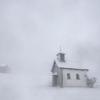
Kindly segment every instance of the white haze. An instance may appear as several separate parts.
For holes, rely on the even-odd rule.
[[[51,75],[50,71],[52,66],[52,63],[54,59],[56,54],[59,50],[59,46],[61,46],[62,47],[64,52],[66,52],[67,59],[78,66],[83,66],[81,67],[89,68],[92,74],[91,76],[96,76],[99,81],[100,61],[99,62],[100,57],[100,27],[99,29],[100,23],[100,1],[98,0],[0,0],[0,64],[8,64],[11,69],[11,74],[8,74],[4,76],[0,75],[1,76],[0,80],[2,81],[1,86],[1,93],[0,98],[3,100],[17,100],[30,100],[35,98],[37,94],[36,94],[39,90],[35,90],[36,87],[46,86],[50,84],[51,78],[50,74]],[[34,93],[34,97],[32,93]],[[52,96],[54,96],[53,93]]]

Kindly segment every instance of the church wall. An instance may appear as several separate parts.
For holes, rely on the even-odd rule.
[[[63,70],[59,68],[58,69],[58,86],[63,87]]]
[[[63,69],[63,86],[77,86],[82,87],[80,86],[84,87],[82,86],[87,86],[86,83],[86,77],[85,77],[87,73],[87,71],[75,70]],[[79,74],[80,79],[78,79],[80,80],[76,79],[76,74]],[[67,73],[70,73],[70,79],[68,79]]]

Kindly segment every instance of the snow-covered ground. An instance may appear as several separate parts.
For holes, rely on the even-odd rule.
[[[96,72],[97,79],[100,80],[99,75],[100,77],[100,0],[0,0],[0,64],[7,64],[10,68],[12,70],[11,73],[0,73],[0,100],[100,100],[100,87],[90,88],[54,88],[50,86],[50,82],[51,78],[49,74],[50,70],[52,66],[52,63],[56,54],[59,50],[59,46],[62,46],[66,54],[67,62],[73,62],[78,63],[79,66],[84,66],[85,68],[89,68],[91,73],[92,73],[90,77],[94,75]]]
[[[56,87],[58,88],[52,87],[50,85],[50,83],[45,83],[47,82],[43,81],[42,82],[43,77],[40,78],[42,78],[39,82],[39,80],[34,80],[33,76],[30,74],[26,75],[28,74],[0,74],[0,100],[99,100],[100,98],[100,87],[95,86],[94,88],[81,88],[83,87],[79,88],[73,87],[74,88],[70,87],[62,88]]]

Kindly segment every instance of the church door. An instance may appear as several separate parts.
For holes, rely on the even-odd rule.
[[[58,75],[57,77],[57,75],[53,75],[52,77],[53,79],[52,80],[52,84],[53,86],[57,86]]]

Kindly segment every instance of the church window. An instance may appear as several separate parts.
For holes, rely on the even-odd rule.
[[[76,79],[79,80],[80,80],[80,78],[79,74],[76,74]]]
[[[67,73],[67,79],[71,79],[70,73]]]

